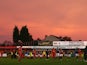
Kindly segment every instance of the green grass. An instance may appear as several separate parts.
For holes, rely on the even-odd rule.
[[[51,58],[47,60],[48,59],[43,58],[39,59],[41,58],[35,59],[27,59],[25,58],[20,61],[22,62],[18,62],[18,59],[4,58],[0,58],[0,65],[87,65],[87,62],[82,61],[78,60],[75,58],[64,58],[61,60],[57,59],[59,58],[53,59]]]

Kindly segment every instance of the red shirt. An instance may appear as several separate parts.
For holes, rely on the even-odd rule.
[[[19,47],[18,52],[20,54],[22,54],[22,47]]]

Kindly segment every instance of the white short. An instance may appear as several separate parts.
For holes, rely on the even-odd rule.
[[[71,54],[67,54],[67,57],[71,57]]]
[[[59,54],[59,57],[63,57],[63,54]]]
[[[40,57],[43,57],[41,54]]]
[[[56,53],[56,57],[57,57],[61,54],[58,53]]]
[[[48,55],[49,58],[51,56],[49,55]],[[47,57],[47,55],[45,56]]]
[[[3,57],[7,57],[7,53],[3,53],[2,56]]]
[[[42,55],[40,54],[38,54],[38,57],[42,57]]]
[[[28,57],[30,57],[30,55],[25,56]]]
[[[26,58],[28,55],[29,54],[25,54]]]
[[[76,57],[80,55],[79,54],[75,54]]]
[[[38,55],[35,56],[38,57]]]

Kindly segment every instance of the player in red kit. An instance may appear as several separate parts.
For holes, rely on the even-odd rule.
[[[78,53],[79,57],[78,55],[79,60],[82,60],[82,53],[81,49],[78,49]]]
[[[36,51],[37,50],[33,49],[33,57],[36,58]]]
[[[56,51],[53,47],[52,52],[52,57],[55,58],[56,56]]]
[[[20,46],[18,50],[19,57],[18,60],[20,62],[22,58],[22,46]]]

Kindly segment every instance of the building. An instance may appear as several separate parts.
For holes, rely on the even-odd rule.
[[[44,39],[42,41],[38,41],[38,45],[43,46],[52,46],[53,45],[52,42],[55,41],[59,41],[60,40],[57,36],[51,35],[47,36],[47,34]]]

